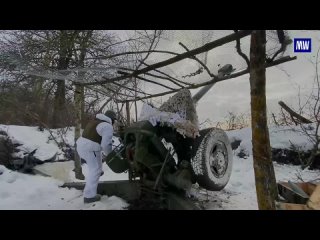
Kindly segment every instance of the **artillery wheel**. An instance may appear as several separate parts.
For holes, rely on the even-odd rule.
[[[196,138],[193,147],[192,152],[193,150],[191,164],[198,183],[200,186],[208,190],[214,191],[218,191],[224,188],[229,181],[232,169],[232,150],[231,145],[228,138],[226,134],[223,130],[215,128],[208,129],[200,130],[200,137]]]

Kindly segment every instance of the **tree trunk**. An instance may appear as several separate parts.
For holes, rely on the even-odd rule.
[[[136,101],[137,97],[137,90],[136,92],[137,88],[137,83],[136,78],[134,78],[135,84],[135,102],[134,100],[135,107],[135,121],[137,122],[138,117],[137,110],[137,99]]]
[[[62,123],[63,118],[65,114],[64,112],[65,108],[65,81],[61,80],[58,80],[57,83],[57,88],[55,94],[54,104],[53,119],[52,125],[54,129],[55,128],[64,127]]]
[[[83,174],[82,171],[81,164],[81,160],[77,152],[76,147],[76,143],[77,139],[81,136],[81,124],[82,114],[82,110],[81,106],[83,105],[82,101],[83,97],[83,86],[75,85],[75,92],[74,96],[75,106],[75,139],[74,137],[75,143],[75,157],[74,161],[75,163],[75,167],[74,171],[75,173],[75,177],[78,179],[83,180],[85,179]]]
[[[79,89],[81,93],[81,127],[84,128],[87,122],[87,120],[85,112],[85,106],[84,91],[84,87],[82,86],[80,87],[79,88]]]
[[[127,126],[131,125],[130,124],[130,109],[129,102],[126,102],[126,108],[127,122]]]
[[[57,80],[57,88],[55,94],[54,106],[53,117],[53,128],[56,128],[63,127],[62,122],[64,118],[65,102],[65,81],[63,80]],[[61,30],[60,34],[59,51],[59,56],[57,69],[60,70],[66,70],[68,67],[68,61],[67,57],[68,45],[69,44],[68,39],[67,31],[65,30]]]
[[[267,124],[266,103],[266,83],[265,62],[266,56],[265,52],[266,36],[264,30],[255,30],[251,35],[250,58],[250,76],[251,98],[252,137],[253,151],[253,160],[258,204],[259,210],[275,210],[275,201],[278,195],[275,175],[271,157],[271,152],[268,128]]]
[[[74,171],[75,173],[75,177],[78,179],[84,180],[85,178],[82,172],[81,161],[81,159],[78,154],[76,150],[76,141],[81,135],[81,128],[83,126],[85,121],[84,116],[84,87],[77,84],[76,83],[75,88],[74,98],[75,104],[76,117],[75,128],[75,167]],[[78,36],[81,40],[80,45],[80,53],[78,63],[79,66],[83,68],[84,66],[84,61],[86,54],[88,46],[88,42],[92,35],[93,30],[89,30],[84,32],[84,35],[82,35],[81,39],[79,34]],[[80,72],[78,76],[79,78],[80,79],[84,79],[85,75],[84,72]]]

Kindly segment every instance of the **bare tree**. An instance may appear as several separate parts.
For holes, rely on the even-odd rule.
[[[260,210],[275,210],[275,201],[278,195],[275,175],[271,157],[271,152],[269,134],[267,125],[266,102],[265,85],[266,87],[266,75],[265,71],[266,51],[265,47],[266,41],[266,34],[264,30],[257,30],[252,33],[251,39],[250,56],[250,77],[251,99],[252,136],[254,170],[255,174],[256,190],[258,202],[258,206]]]
[[[78,82],[83,82],[91,78],[98,78],[113,71],[113,66],[130,67],[130,59],[126,56],[122,56],[116,59],[103,59],[103,57],[114,54],[125,46],[118,44],[120,40],[104,31],[82,30],[49,30],[47,31],[11,31],[7,32],[7,38],[1,40],[1,50],[7,58],[1,58],[1,70],[7,73],[12,78],[12,82],[20,82],[18,76],[23,80],[31,80],[27,83],[32,87],[34,93],[41,98],[45,95],[47,100],[52,95],[53,105],[51,127],[64,127],[66,118],[65,114],[69,112],[73,118],[75,125],[75,140],[80,137],[81,123],[84,127],[85,114],[100,112],[108,105],[117,105],[117,99],[125,100],[126,98],[135,96],[139,90],[137,83],[133,83],[129,80],[124,80],[118,83],[101,86],[87,87],[86,89]],[[155,42],[160,36],[158,32],[151,40],[149,36],[134,39],[143,43],[145,48],[153,49]],[[75,172],[77,178],[83,179],[83,175],[81,169],[80,159],[76,156],[75,161]],[[70,105],[66,106],[66,100],[73,104],[74,102],[75,115],[73,115],[73,106],[70,110]],[[139,58],[133,62],[141,65],[138,60],[144,60],[133,55],[131,56]],[[66,82],[68,78],[77,80],[73,82]],[[30,75],[30,69],[35,72],[35,75]],[[41,71],[50,73],[41,75]],[[44,109],[45,114],[49,112],[48,109]],[[37,112],[35,108],[29,110]],[[43,93],[45,89],[48,93]],[[38,106],[41,106],[40,100]],[[54,95],[52,93],[55,88]]]
[[[256,30],[251,33],[250,59],[242,52],[240,44],[240,39],[236,39],[236,48],[239,55],[244,59],[248,66],[248,71],[250,71],[250,82],[251,104],[251,121],[252,135],[253,155],[256,189],[259,209],[266,210],[275,210],[275,201],[278,197],[276,181],[274,170],[271,158],[271,151],[268,127],[267,124],[266,101],[266,66],[271,63],[278,61],[277,56],[286,50],[287,45],[291,43],[283,30],[277,30],[277,40],[280,42],[281,46],[269,59],[266,54],[266,30]]]
[[[120,56],[116,58],[105,59],[103,58],[116,53],[126,47],[122,44],[127,44],[134,40],[137,41],[141,39],[128,39],[128,41],[123,41],[106,31],[92,31],[87,50],[83,60],[84,64],[79,65],[79,60],[81,49],[81,42],[85,34],[89,30],[45,30],[47,31],[34,30],[22,31],[5,31],[5,37],[1,41],[0,51],[2,52],[1,65],[1,70],[7,74],[6,80],[11,78],[14,83],[28,81],[33,90],[39,97],[39,106],[43,106],[43,113],[52,115],[53,119],[49,125],[55,127],[59,127],[64,126],[63,120],[65,119],[64,115],[69,112],[75,90],[72,86],[74,80],[81,82],[85,82],[89,79],[95,79],[114,71],[114,66],[129,67],[130,59],[126,56]],[[105,97],[119,98],[119,95],[123,96],[123,88],[111,86],[98,86],[93,89],[88,88],[84,89],[84,93],[88,96],[82,108],[82,113],[87,112],[90,108],[93,112],[101,102],[109,101]],[[51,114],[48,110],[48,104],[44,104],[48,98],[54,99],[53,109]],[[131,82],[126,80],[118,83],[125,86]],[[64,106],[68,100],[68,107]],[[42,120],[47,119],[45,115]],[[59,123],[60,119],[63,124]]]

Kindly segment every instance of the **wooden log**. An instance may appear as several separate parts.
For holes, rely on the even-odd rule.
[[[277,206],[277,210],[311,210],[306,206],[308,205],[302,204],[286,203],[278,203]]]
[[[312,209],[315,210],[320,210],[320,185],[317,185],[317,186],[311,195],[309,201],[307,202],[307,206]]]

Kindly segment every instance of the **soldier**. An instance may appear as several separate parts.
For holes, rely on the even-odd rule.
[[[98,182],[100,177],[103,173],[102,168],[102,155],[107,156],[112,150],[112,145],[113,127],[114,123],[117,118],[116,114],[113,110],[109,110],[102,114],[97,114],[94,120],[92,120],[88,123],[83,132],[81,137],[77,140],[76,144],[78,153],[80,157],[86,161],[88,167],[88,171],[86,177],[86,183],[83,194],[84,196],[84,203],[90,203],[98,201],[102,198],[98,193],[97,195],[97,190]]]

